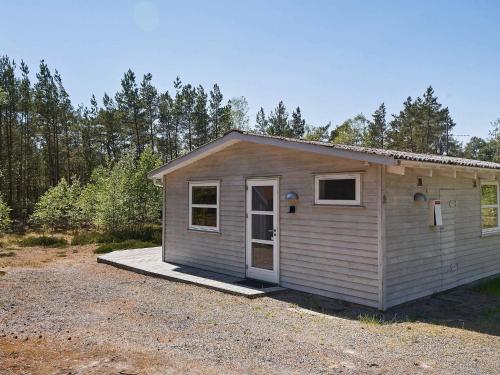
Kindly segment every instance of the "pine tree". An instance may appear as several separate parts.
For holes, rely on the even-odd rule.
[[[159,96],[159,139],[160,145],[159,150],[162,155],[163,162],[167,162],[175,157],[176,153],[174,149],[174,133],[175,129],[174,124],[174,102],[168,91],[167,91]]]
[[[281,100],[278,105],[275,109],[270,115],[268,121],[269,121],[268,132],[271,135],[275,136],[288,137],[292,135],[292,132],[289,125],[288,120],[288,113],[285,106]]]
[[[260,134],[267,134],[268,132],[268,127],[269,125],[263,108],[261,107],[256,116],[256,124],[255,128],[257,133]]]
[[[290,123],[291,135],[294,138],[303,138],[306,129],[305,128],[305,121],[302,117],[301,112],[299,107],[297,107],[295,111],[292,114],[292,118]]]
[[[228,102],[226,105],[221,108],[220,116],[219,121],[219,130],[220,136],[222,136],[231,130],[233,123],[231,102]]]
[[[173,105],[173,116],[172,120],[173,124],[173,129],[171,137],[173,144],[173,154],[176,159],[179,156],[181,151],[181,134],[183,114],[183,98],[181,90],[182,90],[182,82],[178,76],[174,82],[174,88],[176,92]]]
[[[115,97],[118,107],[120,118],[120,120],[129,126],[131,135],[129,140],[135,147],[137,159],[144,149],[144,138],[143,111],[141,108],[139,89],[136,82],[135,74],[129,69],[124,75],[123,79],[121,81],[121,91],[117,93]]]
[[[223,109],[222,108],[222,104],[223,96],[217,84],[214,84],[213,88],[210,92],[209,110],[210,120],[210,138],[215,139],[221,136],[223,133],[220,128],[221,117]]]
[[[183,86],[180,98],[182,102],[181,107],[182,118],[181,122],[182,126],[181,126],[184,136],[187,151],[193,151],[193,115],[195,102],[196,90],[189,84]]]
[[[149,130],[149,143],[153,152],[155,149],[155,140],[156,130],[155,128],[158,115],[158,93],[156,89],[152,84],[152,77],[151,73],[148,73],[143,76],[143,79],[141,83],[140,94],[141,105],[144,110],[145,121]]]
[[[73,108],[68,94],[63,85],[61,76],[56,69],[54,76],[54,80],[57,86],[58,104],[58,121],[60,124],[60,131],[63,138],[64,156],[64,163],[65,175],[68,182],[71,183],[72,174],[71,161],[71,134],[70,129],[73,119]]]
[[[46,177],[47,185],[52,186],[56,186],[59,180],[58,157],[58,137],[57,114],[58,110],[57,105],[57,89],[52,75],[46,63],[42,60],[39,67],[39,71],[36,76],[37,80],[34,87],[34,106],[36,122],[42,137],[43,146],[42,149],[43,159],[45,162],[45,171],[49,174]]]
[[[365,140],[365,145],[369,147],[381,148],[385,148],[385,137],[387,129],[386,116],[386,108],[383,102],[372,115],[372,121],[369,122],[367,128]]]
[[[412,98],[409,96],[403,104],[403,108],[398,115],[393,115],[393,119],[389,122],[388,139],[388,148],[399,150],[416,152],[417,147],[416,142],[416,137],[414,133],[414,128],[416,127],[417,109],[420,100],[418,99],[414,102]]]
[[[207,110],[207,100],[208,96],[205,92],[203,86],[199,85],[196,91],[195,103],[194,107],[193,118],[193,143],[195,148],[199,147],[205,144],[209,141],[209,116]]]
[[[120,123],[118,121],[117,109],[114,100],[106,93],[104,93],[102,101],[104,107],[99,110],[99,122],[102,124],[104,133],[103,138],[103,145],[108,161],[115,161],[119,159],[121,155],[121,150],[124,146],[124,139],[123,131],[120,127]]]

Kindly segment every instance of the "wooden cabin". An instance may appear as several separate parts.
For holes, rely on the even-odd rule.
[[[224,136],[154,170],[149,176],[164,185],[163,239],[163,260],[245,278],[261,280],[288,288],[367,305],[384,310],[392,306],[495,274],[500,273],[500,249],[499,194],[500,164],[459,158],[313,142],[252,134],[240,131],[231,131]]]

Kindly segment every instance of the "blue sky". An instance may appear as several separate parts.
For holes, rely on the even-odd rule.
[[[420,95],[430,83],[443,103],[449,107],[457,125],[454,133],[487,136],[491,122],[500,116],[500,1],[494,1],[242,1],[12,1],[0,0],[0,8],[3,14],[0,24],[0,52],[18,61],[23,58],[35,74],[40,59],[44,58],[51,68],[58,68],[74,103],[87,103],[92,92],[101,97],[104,92],[113,93],[118,89],[123,72],[131,67],[139,76],[150,71],[157,87],[162,90],[172,89],[172,81],[178,74],[183,81],[210,87],[217,82],[226,98],[244,95],[249,102],[251,124],[260,105],[268,112],[282,99],[290,110],[299,105],[307,121],[313,125],[336,124],[360,112],[370,115],[381,102],[385,102],[389,113],[397,113],[406,97]]]

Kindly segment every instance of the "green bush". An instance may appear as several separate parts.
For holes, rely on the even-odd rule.
[[[97,243],[105,243],[122,242],[128,240],[136,240],[148,242],[151,242],[157,245],[161,245],[162,235],[161,226],[149,225],[139,227],[129,227],[103,233],[97,232],[84,232],[76,235],[72,238],[71,245],[81,245]]]
[[[159,223],[161,215],[161,189],[153,184],[147,177],[147,173],[161,164],[161,159],[148,148],[143,152],[137,161],[133,153],[126,154],[118,163],[106,168],[100,167],[94,170],[91,183],[87,184],[80,195],[77,205],[82,213],[83,221],[97,228],[116,231],[123,227],[136,226],[141,226],[145,223]]]
[[[64,247],[69,243],[65,239],[60,237],[44,236],[39,236],[37,237],[28,237],[20,240],[18,244],[22,247],[32,247],[36,246],[49,247]]]
[[[134,240],[126,240],[128,241],[109,243],[103,244],[98,247],[94,250],[94,253],[99,254],[108,253],[116,250],[135,249],[153,247],[159,246],[156,244],[151,242]]]
[[[81,192],[81,187],[78,181],[73,182],[71,185],[63,178],[57,185],[45,192],[35,206],[34,213],[30,216],[30,221],[33,225],[47,229],[58,230],[64,230],[76,228],[80,225],[81,217],[80,211],[76,204]]]

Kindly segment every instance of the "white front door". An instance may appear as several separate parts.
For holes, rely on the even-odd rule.
[[[246,255],[247,277],[274,283],[279,283],[279,277],[278,268],[279,262],[278,256],[279,252],[279,246],[278,242],[279,238],[278,228],[279,220],[279,206],[278,179],[251,179],[247,181],[246,204]]]

